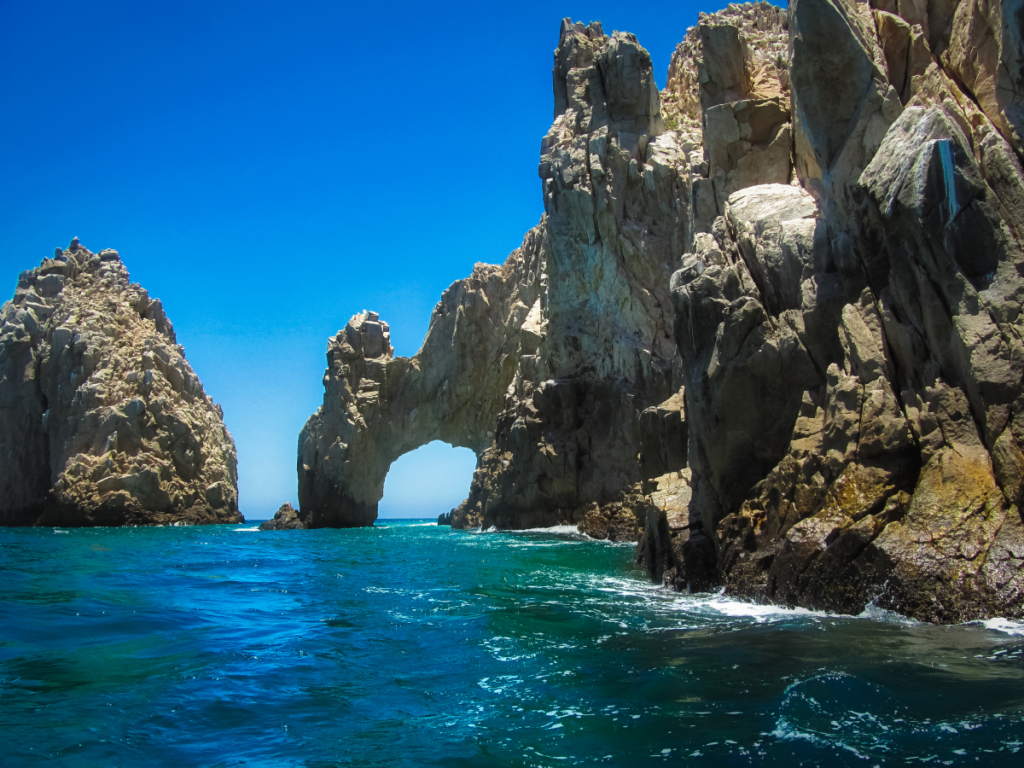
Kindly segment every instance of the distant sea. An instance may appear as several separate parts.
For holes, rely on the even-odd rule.
[[[124,529],[0,529],[0,766],[447,766],[686,765],[727,766],[1024,765],[1024,625],[1000,619],[960,626],[931,626],[872,610],[854,618],[743,603],[717,595],[687,596],[656,588],[634,565],[634,547],[593,541],[564,528],[513,533],[454,531],[426,521],[384,520],[371,529],[259,532],[253,525]]]

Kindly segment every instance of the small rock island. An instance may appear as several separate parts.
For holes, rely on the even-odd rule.
[[[19,277],[16,295],[0,309],[0,525],[99,526],[243,523],[238,507],[236,450],[219,407],[209,398],[187,360],[159,300],[152,299],[142,287],[132,282],[116,250],[89,251],[76,240]]]

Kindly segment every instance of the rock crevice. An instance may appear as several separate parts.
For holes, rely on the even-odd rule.
[[[1018,321],[1024,296],[1016,204],[1024,187],[1014,140],[1013,99],[993,95],[994,75],[966,68],[1004,51],[993,35],[958,19],[981,18],[974,2],[934,4],[936,12],[843,0],[794,0],[788,13],[795,186],[763,185],[731,191],[719,215],[673,277],[676,339],[683,362],[692,492],[687,531],[672,534],[654,511],[648,518],[646,560],[654,576],[665,574],[676,587],[723,583],[731,594],[847,613],[859,613],[869,601],[921,619],[947,622],[1024,612],[1024,531],[1020,511],[1022,464],[1014,417],[1023,372]],[[984,4],[989,19],[1000,3]]]

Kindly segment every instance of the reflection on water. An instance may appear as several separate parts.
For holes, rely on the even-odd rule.
[[[114,530],[0,530],[0,736],[4,737],[4,765],[37,765],[55,759],[62,765],[497,765],[638,764],[689,761],[711,765],[874,765],[925,762],[952,765],[1019,765],[1024,734],[1024,624],[1000,619],[949,628],[922,624],[874,609],[852,618],[743,603],[717,595],[685,596],[658,590],[633,566],[633,547],[590,541],[566,528],[515,533],[453,531],[423,522],[385,521],[371,530],[259,532],[252,526]]]

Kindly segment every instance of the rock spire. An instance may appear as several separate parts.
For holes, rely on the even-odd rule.
[[[366,525],[373,522],[388,466],[400,455],[436,438],[473,449],[479,458],[469,497],[450,517],[452,525],[519,528],[570,522],[605,536],[636,539],[645,508],[638,454],[641,436],[636,411],[652,408],[675,395],[669,276],[691,240],[689,159],[674,133],[665,131],[649,55],[631,35],[564,20],[554,61],[555,121],[542,143],[540,167],[546,214],[502,267],[477,265],[472,276],[449,287],[434,313],[424,346],[412,359],[392,358],[382,323],[370,314],[357,315],[329,344],[324,403],[299,436],[300,513],[313,525]]]

